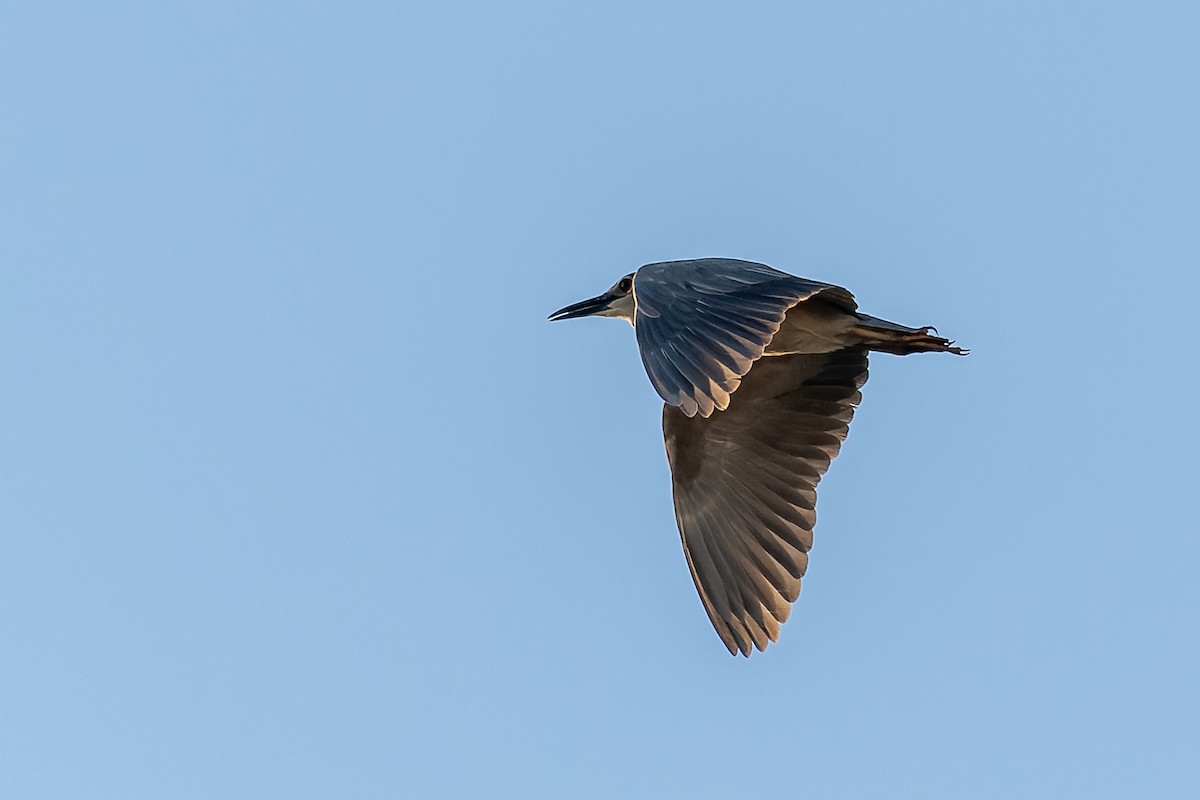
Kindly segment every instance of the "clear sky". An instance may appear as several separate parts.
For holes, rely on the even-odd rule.
[[[13,798],[1200,797],[1200,533],[1194,509],[1200,475],[1195,315],[1200,299],[1200,6],[1187,2],[507,3],[38,3],[13,1],[0,12],[0,791]],[[644,262],[706,256],[742,257],[852,289],[865,312],[939,330],[973,350],[969,358],[877,356],[846,446],[823,483],[809,577],[780,643],[748,660],[727,655],[696,598],[675,531],[657,398],[642,370],[629,326],[609,319],[546,323],[553,309],[598,293]]]

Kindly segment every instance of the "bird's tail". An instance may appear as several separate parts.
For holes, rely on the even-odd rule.
[[[881,319],[862,314],[856,314],[857,322],[852,331],[861,339],[861,344],[871,350],[903,355],[922,352],[948,352],[958,355],[965,355],[970,351],[954,346],[954,342],[938,336],[935,328],[928,326],[920,328],[912,328]]]

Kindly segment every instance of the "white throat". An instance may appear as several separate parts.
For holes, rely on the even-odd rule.
[[[635,326],[636,310],[636,300],[632,291],[612,302],[607,309],[597,314],[598,316],[615,317],[626,320],[631,326]]]

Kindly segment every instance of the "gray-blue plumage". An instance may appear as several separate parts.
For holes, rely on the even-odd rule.
[[[852,295],[840,287],[796,277],[755,262],[727,259],[701,259],[686,261],[651,263],[638,270],[633,284],[636,301],[636,334],[643,362],[654,387],[667,403],[678,407],[686,414],[708,416],[716,409],[724,410],[741,379],[769,345],[790,307],[819,294],[851,313],[857,309]]]

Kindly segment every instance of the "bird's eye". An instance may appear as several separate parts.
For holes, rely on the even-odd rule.
[[[629,292],[632,287],[632,279],[629,277],[623,277],[618,283],[618,287],[619,291],[623,292]]]

